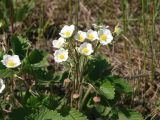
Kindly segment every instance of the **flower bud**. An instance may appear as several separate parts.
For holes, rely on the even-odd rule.
[[[5,98],[6,101],[9,101],[11,98],[10,94],[9,96],[8,94]]]
[[[70,83],[71,81],[71,80],[67,78],[67,79],[64,80],[64,83]]]
[[[101,100],[101,98],[99,96],[95,96],[94,98],[93,96],[93,100],[95,103],[99,103]]]
[[[68,79],[64,79],[63,85],[64,87],[68,87],[69,83],[70,85],[71,80],[67,78]]]
[[[119,22],[115,27],[114,32],[116,35],[120,35],[122,32],[122,30],[120,26],[119,27]]]
[[[79,98],[79,94],[78,93],[74,93],[73,96],[74,99],[78,99]]]
[[[13,74],[13,76],[14,78],[18,77],[17,74]]]

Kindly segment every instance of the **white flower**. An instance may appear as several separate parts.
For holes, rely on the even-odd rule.
[[[89,30],[87,32],[87,39],[91,41],[93,41],[97,39],[98,39],[98,35],[97,31]]]
[[[73,25],[67,26],[69,25],[65,25],[62,29],[59,34],[63,37],[66,38],[67,38],[71,37],[75,29],[75,26]]]
[[[82,43],[78,49],[80,53],[86,55],[87,56],[92,54],[93,53],[92,44],[85,42],[83,44]]]
[[[108,29],[101,29],[98,31],[99,39],[99,40],[102,45],[106,45],[112,41],[113,39],[113,37],[111,31]]]
[[[3,93],[1,92],[5,89],[5,85],[2,79],[0,79],[0,93]]]
[[[85,40],[87,36],[86,32],[80,31],[79,30],[75,36],[75,38],[77,41],[84,42],[84,40]]]
[[[0,61],[4,64],[2,65],[4,65],[8,68],[13,68],[17,67],[21,64],[20,59],[18,55],[4,55],[3,58],[4,59]]]
[[[56,62],[58,63],[66,61],[68,58],[68,50],[66,50],[63,48],[60,49],[55,51],[54,56],[55,63]]]
[[[61,48],[65,45],[63,44],[67,41],[63,38],[61,37],[57,40],[53,40],[52,43],[54,48]]]

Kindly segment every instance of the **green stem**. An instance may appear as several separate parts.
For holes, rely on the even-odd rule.
[[[81,104],[83,92],[83,85],[81,84],[78,86],[80,87],[79,90],[79,95],[80,95],[78,103],[78,108],[80,111],[81,107]]]
[[[100,42],[98,42],[95,48],[94,53],[95,55],[97,51],[100,47]]]
[[[80,110],[82,110],[85,103],[87,97],[92,89],[92,87],[89,83],[89,87],[84,96],[82,100],[81,107],[80,105]]]

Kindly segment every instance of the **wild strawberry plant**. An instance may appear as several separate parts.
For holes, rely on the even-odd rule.
[[[91,29],[86,32],[76,29],[74,25],[65,25],[61,30],[59,34],[60,35],[58,39],[51,42],[53,46],[53,53],[49,53],[43,50],[40,50],[32,47],[29,41],[24,36],[16,35],[11,36],[10,41],[10,49],[0,52],[0,57],[1,61],[0,66],[1,90],[1,107],[2,119],[4,116],[10,119],[39,120],[45,120],[49,119],[54,120],[70,120],[74,119],[78,120],[97,119],[111,119],[115,120],[118,119],[122,120],[133,119],[140,120],[142,119],[141,115],[128,108],[126,108],[121,101],[123,95],[130,97],[131,91],[131,87],[125,80],[117,76],[112,76],[110,66],[105,56],[100,52],[100,48],[107,49],[105,46],[111,43],[113,39],[113,34],[108,27],[102,26],[97,26],[94,30]],[[51,59],[55,61],[54,63],[50,63]],[[51,70],[49,66],[53,67]],[[7,112],[7,115],[3,114]]]

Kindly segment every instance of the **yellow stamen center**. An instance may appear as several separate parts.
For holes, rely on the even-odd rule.
[[[83,48],[82,51],[82,53],[86,54],[90,51],[86,48]]]
[[[93,40],[94,39],[94,35],[93,34],[89,34],[88,37],[89,40]]]
[[[101,35],[100,38],[100,40],[105,41],[107,40],[107,36],[105,35]]]
[[[13,67],[17,64],[12,60],[8,60],[7,65],[7,66],[12,67]]]
[[[84,38],[82,35],[79,35],[79,41],[83,42]]]
[[[61,54],[57,57],[60,59],[64,59],[65,58],[64,54]]]
[[[68,37],[72,34],[68,31],[67,31],[63,34]]]

